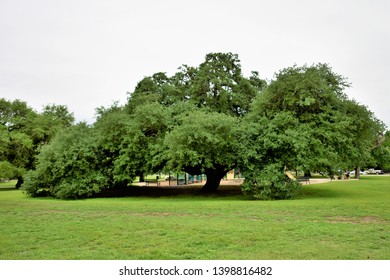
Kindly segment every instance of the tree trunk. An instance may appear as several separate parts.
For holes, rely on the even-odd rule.
[[[355,170],[355,179],[359,179],[360,181],[360,167],[356,167]]]
[[[139,182],[145,182],[144,174],[143,173],[139,173]]]
[[[17,176],[17,182],[15,186],[16,189],[20,189],[20,188],[22,185],[24,181],[22,177],[23,176],[19,176],[18,178]]]
[[[202,187],[202,191],[207,192],[213,192],[217,190],[220,184],[220,182],[225,175],[227,173],[223,170],[208,170],[204,173],[207,177],[206,184]]]

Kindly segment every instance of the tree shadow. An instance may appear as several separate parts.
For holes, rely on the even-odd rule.
[[[93,195],[94,198],[102,198],[125,197],[178,197],[182,196],[203,197],[235,197],[240,198],[244,196],[241,190],[240,186],[221,186],[214,192],[209,193],[202,191],[202,186],[195,185],[187,186],[172,186],[166,187],[144,186],[130,186],[104,190],[99,193]]]
[[[8,187],[0,187],[0,192],[5,191],[10,191],[17,190],[15,187],[9,186],[10,187],[6,186]]]
[[[294,199],[308,199],[325,198],[323,199],[332,198],[338,198],[345,197],[346,195],[343,191],[339,189],[327,188],[315,188],[305,187],[301,190],[300,194]]]

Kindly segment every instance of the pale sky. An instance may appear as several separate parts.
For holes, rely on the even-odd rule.
[[[390,127],[390,0],[257,0],[197,0],[193,1],[159,0],[65,0],[0,0],[0,97],[12,100],[16,98],[23,100],[38,111],[47,103],[67,105],[78,121],[94,122],[95,108],[102,106],[108,107],[115,101],[125,104],[127,97],[126,92],[131,91],[142,78],[158,72],[166,72],[171,76],[181,64],[199,66],[208,52],[230,52],[239,54],[244,75],[248,76],[252,70],[257,71],[263,79],[271,80],[276,72],[288,66],[318,63],[328,63],[336,73],[346,76],[353,87],[347,91],[348,96],[365,105]]]

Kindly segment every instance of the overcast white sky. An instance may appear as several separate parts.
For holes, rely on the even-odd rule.
[[[257,0],[197,0],[193,1],[165,0],[105,0],[68,0],[64,1],[48,0],[0,0],[0,97],[12,100],[16,98],[23,100],[39,111],[43,105],[51,103],[67,105],[78,121],[94,122],[95,107],[112,105],[113,100],[125,104],[127,95],[142,78],[161,71],[172,75],[182,63],[197,67],[208,52],[233,52],[239,55],[244,74],[248,76],[252,70],[259,71],[261,77],[270,80],[280,69],[298,64],[328,63],[335,72],[348,78],[353,86],[347,93],[352,98],[365,105],[390,127],[390,0]]]

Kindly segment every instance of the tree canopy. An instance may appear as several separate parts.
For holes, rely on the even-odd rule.
[[[38,156],[35,169],[28,173],[24,187],[27,193],[33,196],[43,193],[62,198],[76,198],[90,195],[104,189],[131,185],[137,176],[142,180],[145,175],[161,172],[184,171],[192,175],[206,174],[207,178],[203,191],[216,191],[221,180],[230,169],[239,168],[245,179],[242,190],[258,199],[281,199],[293,197],[300,188],[300,184],[287,178],[285,170],[305,171],[320,171],[332,174],[340,169],[365,167],[374,162],[385,165],[387,152],[385,126],[366,107],[347,97],[344,90],[350,85],[345,78],[337,74],[326,64],[294,66],[283,69],[268,84],[254,70],[249,78],[243,75],[238,55],[230,53],[209,53],[198,67],[183,65],[171,76],[160,72],[142,79],[128,96],[127,104],[120,106],[115,102],[110,108],[97,108],[97,121],[91,126],[80,124],[56,131],[56,136],[48,145],[43,135],[38,142],[15,133],[13,145],[27,148],[38,143],[45,143]],[[61,120],[62,126],[67,126],[70,119],[65,108],[48,106],[41,116],[51,121]],[[0,146],[10,145],[9,138],[3,137]],[[3,126],[0,135],[11,132]],[[9,170],[9,166],[4,163],[4,170]]]
[[[260,197],[268,196],[272,188],[277,199],[281,194],[274,190],[279,188],[289,192],[285,187],[286,180],[283,176],[284,170],[321,171],[333,174],[339,169],[346,169],[359,166],[370,157],[369,153],[375,142],[384,133],[384,125],[379,121],[363,106],[347,98],[343,90],[349,86],[345,78],[334,73],[328,65],[319,64],[317,65],[300,67],[296,66],[287,68],[279,72],[276,77],[258,98],[253,102],[253,106],[246,119],[251,128],[248,136],[244,153],[249,156],[242,167],[247,173],[244,189]],[[279,180],[275,177],[279,174]]]
[[[73,114],[69,113],[66,106],[51,104],[44,106],[42,113],[38,113],[28,106],[26,102],[18,100],[11,101],[1,98],[0,101],[0,164],[3,168],[0,168],[0,178],[8,179],[13,178],[18,178],[17,188],[21,186],[23,174],[28,170],[34,168],[35,158],[41,146],[48,143],[58,131],[73,124],[74,119]]]
[[[167,134],[164,140],[164,155],[167,160],[167,167],[173,170],[183,170],[192,175],[198,175],[205,174],[207,177],[207,181],[203,188],[204,191],[215,191],[218,187],[222,178],[233,168],[237,167],[238,149],[240,134],[240,125],[237,118],[221,113],[196,110],[180,117],[179,123]]]

